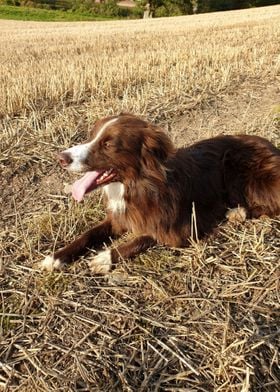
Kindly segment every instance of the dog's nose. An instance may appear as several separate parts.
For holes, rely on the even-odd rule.
[[[62,152],[58,154],[58,160],[60,164],[63,168],[65,168],[72,163],[73,159],[72,161],[71,155],[66,152]]]

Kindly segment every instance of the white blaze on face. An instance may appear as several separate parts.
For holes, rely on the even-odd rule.
[[[93,140],[87,143],[74,146],[64,151],[64,152],[69,154],[72,160],[71,164],[67,167],[67,170],[75,172],[80,172],[84,170],[84,163],[87,158],[87,157],[92,146],[100,140],[104,132],[107,128],[118,120],[118,117],[111,119],[104,123]]]

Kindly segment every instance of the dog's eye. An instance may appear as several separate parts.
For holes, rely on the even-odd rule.
[[[103,148],[108,149],[110,146],[111,148],[112,142],[112,140],[111,139],[107,139],[103,141],[102,144]]]

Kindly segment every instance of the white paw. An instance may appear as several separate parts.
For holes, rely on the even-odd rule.
[[[108,249],[108,250],[98,253],[88,264],[92,273],[95,274],[107,274],[111,270],[112,264],[111,250]]]
[[[246,209],[243,207],[236,207],[238,208],[229,209],[226,214],[226,218],[231,222],[236,223],[236,222],[241,223],[245,221],[246,219]]]
[[[55,259],[51,256],[47,256],[45,259],[40,262],[39,267],[41,270],[45,270],[46,271],[51,272],[55,270],[61,270],[63,267],[63,263],[59,260],[61,259]]]

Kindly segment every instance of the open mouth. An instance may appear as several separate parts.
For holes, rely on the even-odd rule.
[[[86,193],[90,192],[102,185],[112,182],[117,175],[117,174],[112,168],[107,170],[91,171],[86,172],[86,174],[81,178],[73,183],[72,188],[72,195],[75,200],[79,202],[82,200]]]

